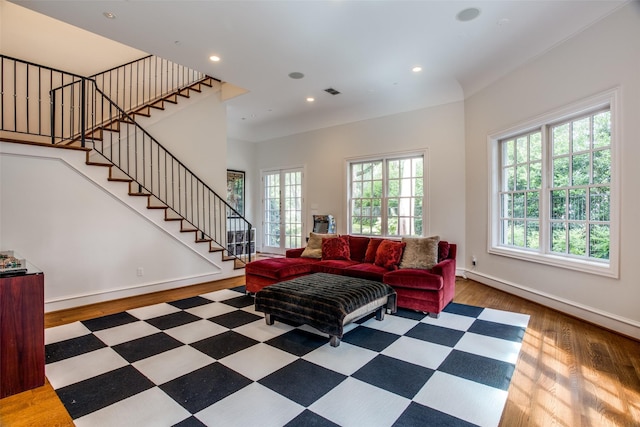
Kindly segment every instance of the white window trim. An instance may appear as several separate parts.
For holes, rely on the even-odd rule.
[[[620,220],[621,187],[620,183],[621,169],[620,158],[622,139],[619,132],[621,127],[618,103],[619,95],[619,88],[615,88],[566,106],[554,111],[488,135],[487,139],[489,192],[487,249],[488,253],[599,275],[615,278],[619,278]],[[549,253],[547,249],[549,237],[542,237],[542,252],[518,248],[500,246],[500,228],[498,222],[500,211],[499,186],[500,140],[537,129],[542,129],[542,154],[548,168],[548,124],[560,121],[609,105],[611,113],[611,175],[610,192],[611,196],[610,215],[610,235],[609,262],[605,263],[574,257]],[[548,215],[549,205],[546,195],[549,179],[549,167],[543,179],[542,196],[540,202],[540,211]]]
[[[429,178],[431,167],[428,147],[424,149],[387,153],[350,157],[344,159],[344,171],[343,171],[345,194],[345,199],[344,213],[347,220],[346,227],[347,233],[351,234],[351,216],[350,203],[351,197],[350,174],[350,164],[354,162],[362,162],[380,160],[390,160],[415,156],[423,156],[423,186],[424,194],[422,218],[423,228],[423,232],[422,236],[430,236],[430,217],[431,219],[430,209],[431,205],[430,200],[430,180]],[[380,237],[396,239],[402,236],[383,236],[373,235],[367,237]],[[386,192],[386,183],[383,183]]]

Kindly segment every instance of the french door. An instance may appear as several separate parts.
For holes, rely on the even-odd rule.
[[[262,177],[263,189],[263,228],[262,251],[273,253],[284,254],[286,249],[302,247],[303,225],[302,219],[303,203],[303,168],[297,168],[264,172]]]

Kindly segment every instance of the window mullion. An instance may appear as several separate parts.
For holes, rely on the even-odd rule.
[[[383,236],[388,236],[388,196],[389,198],[388,189],[389,189],[388,182],[388,171],[389,163],[387,159],[383,159],[382,176],[382,189],[381,212],[381,232]]]
[[[550,212],[550,207],[552,175],[552,151],[550,148],[550,127],[546,125],[542,125],[541,130],[542,148],[542,177],[539,213],[539,221],[540,251],[544,254],[550,253],[550,235],[551,231]]]

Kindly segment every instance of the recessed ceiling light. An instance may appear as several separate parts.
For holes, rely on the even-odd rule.
[[[480,10],[476,8],[468,8],[461,11],[456,15],[456,19],[462,22],[467,22],[476,19],[480,14]]]
[[[315,100],[315,98],[311,97],[307,97],[306,100],[308,102],[314,102]]]
[[[289,77],[293,79],[302,79],[304,76],[304,74],[300,72],[292,72],[288,74]]]
[[[208,58],[213,62],[218,62],[220,61],[220,57],[216,56],[217,55],[213,55]]]
[[[412,70],[414,73],[418,73],[418,72],[422,71],[422,67],[420,66],[416,66],[412,68]]]
[[[114,13],[110,12],[103,12],[103,16],[104,16],[109,19],[116,19],[116,15]]]

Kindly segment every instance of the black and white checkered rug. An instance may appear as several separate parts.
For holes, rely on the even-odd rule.
[[[526,315],[451,303],[437,320],[405,309],[380,321],[368,317],[348,326],[339,348],[330,347],[327,336],[307,326],[296,327],[279,322],[268,327],[261,313],[253,311],[253,297],[244,295],[244,287],[218,291],[170,303],[163,303],[46,330],[46,375],[77,426],[336,426],[498,426],[529,317]]]

